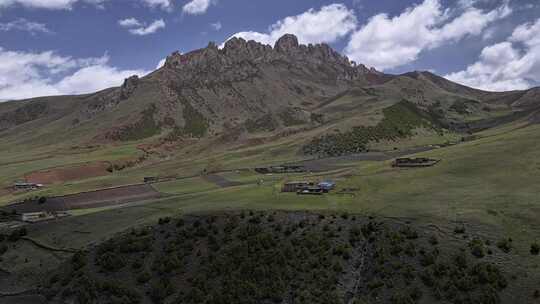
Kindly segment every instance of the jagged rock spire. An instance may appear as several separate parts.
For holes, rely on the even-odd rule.
[[[255,69],[244,74],[252,74],[257,70],[254,65],[265,63],[272,63],[278,60],[288,62],[293,66],[298,65],[299,69],[308,69],[315,66],[328,65],[329,70],[333,70],[339,79],[354,80],[362,75],[377,72],[369,69],[362,65],[355,65],[345,56],[334,50],[328,44],[302,45],[294,34],[285,34],[276,41],[274,47],[251,40],[247,41],[240,37],[233,37],[226,41],[221,49],[214,43],[210,43],[208,47],[183,54],[176,52],[167,57],[165,67],[175,69],[191,70],[184,76],[187,77],[191,73],[195,78],[197,69],[207,71],[222,72],[240,62],[252,62],[251,68],[243,67],[245,69]],[[243,74],[240,70],[232,74]]]
[[[274,49],[279,52],[285,53],[289,51],[290,50],[298,48],[299,46],[298,38],[294,35],[290,34],[285,34],[285,35],[278,39],[276,43],[275,44]]]

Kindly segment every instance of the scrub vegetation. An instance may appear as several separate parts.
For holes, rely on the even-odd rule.
[[[263,212],[244,211],[225,214],[160,218],[156,226],[133,229],[128,233],[111,239],[85,252],[79,252],[57,272],[50,276],[43,292],[54,303],[74,302],[79,303],[252,303],[367,303],[377,300],[386,303],[421,303],[426,300],[447,301],[451,303],[500,303],[499,292],[507,288],[509,284],[503,270],[489,259],[479,260],[457,248],[447,249],[450,239],[444,235],[435,243],[432,236],[417,230],[413,225],[345,213]]]
[[[333,133],[316,138],[302,148],[304,154],[312,155],[337,156],[367,151],[368,142],[378,142],[382,140],[392,141],[412,137],[416,128],[424,128],[432,130],[436,132],[442,132],[436,119],[427,112],[422,111],[412,103],[404,100],[383,110],[384,118],[375,126],[365,126],[353,127],[351,131]]]

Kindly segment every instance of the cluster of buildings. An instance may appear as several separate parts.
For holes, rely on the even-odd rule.
[[[36,190],[44,187],[44,185],[42,184],[26,182],[17,182],[12,186],[17,190]]]
[[[440,162],[440,160],[427,158],[397,158],[392,164],[393,167],[430,167],[435,165]]]
[[[40,212],[34,212],[22,213],[21,216],[21,221],[29,223],[33,223],[51,220],[64,217],[69,216],[69,213],[65,212],[55,211],[56,212],[48,211],[42,211]]]
[[[332,181],[324,181],[316,183],[317,182],[301,181],[294,181],[292,182],[288,182],[284,184],[282,188],[282,192],[291,193],[296,193],[299,195],[321,195],[329,192],[335,189],[336,183]]]
[[[262,174],[279,174],[298,173],[302,173],[307,171],[305,167],[301,165],[281,165],[279,166],[261,167],[255,168],[255,172]]]

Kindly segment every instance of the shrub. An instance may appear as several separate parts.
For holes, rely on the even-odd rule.
[[[405,246],[404,253],[411,257],[417,256],[416,255],[416,248],[414,243],[410,242]]]
[[[391,299],[390,299],[392,304],[414,304],[415,302],[413,298],[408,294],[404,293],[400,293],[392,295]]]
[[[158,223],[159,225],[163,225],[169,223],[171,219],[170,217],[167,217],[163,218],[159,218]]]
[[[152,241],[150,237],[138,237],[129,236],[121,240],[120,240],[116,247],[118,248],[120,252],[125,253],[129,253],[146,252],[151,250]]]
[[[102,270],[109,272],[115,272],[121,269],[125,266],[125,262],[123,258],[119,255],[113,252],[107,252],[97,257],[96,258],[96,264],[100,266],[101,266]]]
[[[1,244],[0,247],[0,256],[7,252],[8,248],[9,247],[5,244]]]
[[[370,236],[373,233],[377,231],[377,225],[373,222],[370,221],[368,224],[363,225],[361,229],[362,233],[366,238]]]
[[[150,297],[154,303],[159,304],[163,303],[165,299],[173,293],[173,289],[169,281],[165,279],[162,279],[152,284],[150,290],[150,294],[149,292]]]
[[[456,226],[454,229],[454,233],[457,234],[464,234],[466,231],[465,226]]]
[[[361,241],[361,237],[362,233],[361,229],[356,226],[355,226],[351,228],[349,232],[349,240],[350,244],[354,246],[357,243]]]
[[[531,246],[530,253],[533,255],[539,255],[540,253],[540,244],[536,243],[533,243]]]
[[[508,253],[512,250],[512,239],[510,238],[505,238],[507,239],[502,239],[497,242],[497,247],[503,251],[503,252]]]
[[[150,272],[144,271],[137,276],[137,282],[140,284],[144,284],[148,282],[151,278]]]
[[[8,237],[8,240],[12,242],[16,242],[17,241],[22,237],[27,235],[27,231],[25,227],[17,229],[16,229],[12,231]]]
[[[141,269],[143,265],[144,264],[142,259],[135,259],[131,265],[132,269],[137,270]]]
[[[337,245],[333,250],[333,254],[339,256],[340,256],[344,259],[347,260],[351,257],[350,250],[351,252],[351,248],[348,246],[344,245]]]
[[[485,255],[485,246],[483,241],[479,239],[473,239],[469,244],[469,249],[470,247],[471,254],[478,258],[483,258]]]
[[[466,269],[468,266],[468,261],[467,257],[464,252],[460,252],[460,253],[454,255],[453,259],[454,263],[454,265],[461,269]]]
[[[72,265],[75,270],[78,270],[82,268],[86,265],[86,255],[84,252],[80,251],[77,251],[72,257],[71,261]]]
[[[402,228],[400,232],[408,239],[416,239],[418,238],[418,234],[414,229],[409,226],[404,226],[406,227]]]
[[[487,263],[479,263],[474,266],[470,271],[470,275],[475,276],[477,281],[482,284],[489,284],[493,287],[499,289],[506,288],[507,284],[506,278],[503,276],[501,271],[496,265]]]
[[[428,268],[429,269],[425,269],[420,275],[420,277],[422,281],[425,285],[429,287],[433,287],[435,285],[436,281],[432,270]]]
[[[425,267],[432,265],[436,262],[437,257],[434,253],[430,252],[425,252],[421,254],[420,259],[420,264]]]

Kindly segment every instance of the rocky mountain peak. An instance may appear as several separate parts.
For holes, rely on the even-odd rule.
[[[243,38],[236,37],[232,37],[232,38],[226,41],[224,45],[224,50],[235,50],[240,49],[245,47],[247,43]]]
[[[378,71],[366,67],[362,65],[357,65],[346,57],[335,50],[327,44],[316,44],[302,45],[296,36],[291,34],[285,34],[275,42],[274,47],[257,42],[253,40],[248,41],[239,37],[233,37],[226,42],[221,49],[214,43],[211,43],[205,48],[184,54],[177,52],[172,53],[166,60],[165,67],[169,68],[178,69],[191,68],[195,66],[204,67],[215,64],[229,66],[232,64],[244,61],[251,61],[271,63],[276,60],[284,60],[294,65],[302,63],[303,64],[323,65],[325,64],[338,65],[342,68],[356,70],[356,73],[364,74],[369,73],[378,73]]]
[[[286,53],[291,50],[296,49],[300,46],[299,45],[298,39],[295,35],[289,34],[285,34],[285,35],[278,39],[274,47],[275,50],[282,53]]]
[[[207,86],[215,84],[236,82],[255,78],[266,72],[281,73],[289,69],[293,69],[307,78],[317,78],[323,81],[346,81],[365,80],[367,75],[379,73],[362,65],[357,65],[327,44],[311,44],[307,45],[301,44],[296,36],[291,34],[285,34],[276,41],[274,47],[253,40],[247,41],[240,37],[233,37],[224,43],[221,49],[215,43],[211,43],[205,48],[182,54],[175,52],[168,56],[164,68],[169,71],[162,75],[168,79],[173,76],[175,84],[182,86]]]

